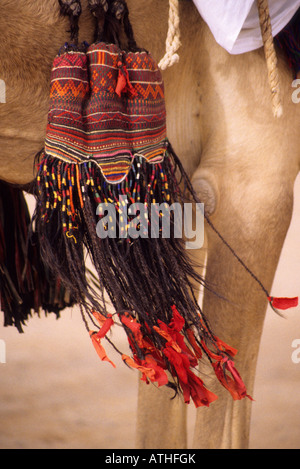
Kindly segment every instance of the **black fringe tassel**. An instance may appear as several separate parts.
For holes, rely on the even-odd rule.
[[[125,180],[117,185],[107,184],[95,162],[87,162],[80,165],[65,163],[49,156],[42,152],[39,156],[37,184],[37,207],[34,220],[41,247],[42,259],[53,269],[54,275],[60,276],[66,288],[70,290],[80,307],[86,328],[93,339],[106,337],[107,327],[119,321],[127,334],[134,360],[124,355],[123,360],[132,367],[144,366],[151,355],[152,369],[167,370],[174,379],[166,383],[181,392],[186,385],[185,380],[189,381],[188,388],[190,393],[193,386],[190,381],[200,380],[191,371],[203,352],[212,363],[216,363],[223,367],[221,374],[224,379],[227,360],[236,353],[214,336],[193,293],[193,286],[204,284],[204,280],[199,276],[191,262],[183,239],[175,236],[176,221],[174,212],[170,209],[170,238],[162,235],[161,215],[150,210],[153,204],[165,204],[169,207],[175,203],[191,202],[190,183],[170,145],[162,164],[151,165],[142,157],[136,157],[130,172]],[[128,225],[138,219],[139,236],[131,236],[124,228],[124,209],[135,203],[142,203],[145,210],[147,221],[145,226],[141,218],[136,219],[137,214],[128,218]],[[96,282],[89,281],[85,264],[87,254],[89,254],[96,272]],[[96,212],[101,203],[103,207],[114,206],[116,215]],[[205,396],[201,401],[201,405],[206,405],[215,398],[205,389]],[[107,359],[101,345],[98,351],[102,359]],[[150,233],[154,226],[159,236],[153,238]],[[178,359],[184,361],[185,354],[189,362],[178,365]],[[180,345],[181,352],[174,356],[173,351]],[[147,375],[150,366],[140,368]],[[189,343],[192,347],[188,350],[183,343]],[[149,234],[141,235],[147,226]],[[104,237],[105,229],[110,236]],[[180,375],[184,369],[185,379]],[[238,398],[247,396],[243,387],[243,396]],[[100,326],[96,323],[100,316]],[[111,236],[115,229],[116,237]],[[194,401],[200,403],[194,395]]]
[[[29,243],[29,234],[31,219],[23,192],[1,181],[0,186],[0,291],[1,309],[4,313],[4,326],[15,326],[21,334],[27,320],[33,312],[38,314],[43,310],[46,314],[55,313],[58,317],[61,310],[74,304],[69,293],[65,289],[61,281],[54,278],[48,267],[45,267],[41,260],[38,239],[35,233]]]

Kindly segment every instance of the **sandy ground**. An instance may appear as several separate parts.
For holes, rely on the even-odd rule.
[[[123,366],[119,358],[110,353],[117,365],[117,371],[108,364],[99,362],[77,312],[65,311],[62,319],[58,321],[53,317],[32,319],[24,335],[20,335],[13,329],[0,329],[0,338],[6,342],[7,364],[0,364],[0,449],[101,449],[134,448],[137,393],[137,375]],[[293,363],[291,357],[293,352],[292,343],[295,339],[300,339],[300,307],[287,313],[287,319],[280,319],[270,309],[267,314],[259,359],[253,408],[250,448],[271,449],[300,449],[300,364]],[[282,255],[273,290],[278,295],[300,295],[300,252],[299,248],[300,218],[300,178],[296,185],[294,215]],[[191,407],[189,428],[191,437],[194,413]],[[118,339],[120,347],[125,340],[121,335]]]

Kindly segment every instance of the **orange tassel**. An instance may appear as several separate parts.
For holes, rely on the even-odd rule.
[[[107,361],[112,364],[113,367],[116,368],[115,364],[108,358],[105,350],[101,343],[101,339],[103,339],[109,331],[114,324],[112,317],[113,316],[109,314],[107,318],[101,314],[93,310],[93,315],[98,322],[101,328],[99,332],[90,331],[90,336],[92,340],[95,349],[98,355],[102,361]]]
[[[211,403],[217,400],[218,396],[213,393],[206,388],[205,387],[203,381],[190,370],[188,370],[188,380],[187,384],[181,383],[185,403],[189,405],[191,397],[196,408],[202,407],[204,406],[209,407]]]
[[[268,299],[270,303],[273,308],[281,310],[285,310],[290,308],[297,307],[298,305],[298,297],[290,298],[280,298],[268,297]]]
[[[144,341],[143,336],[140,329],[141,329],[141,324],[140,324],[133,318],[128,317],[124,315],[121,318],[122,323],[129,329],[132,331],[135,340],[137,344],[141,349],[146,348]]]
[[[143,374],[142,380],[148,382],[148,378],[152,382],[157,382],[159,387],[168,383],[168,378],[165,372],[162,368],[158,366],[154,359],[151,359],[150,357],[143,361],[141,365],[137,363],[131,358],[123,354],[122,357],[123,361],[130,367],[139,371]]]
[[[251,400],[253,400],[251,396],[247,394],[246,387],[234,365],[234,361],[224,358],[222,360],[212,364],[215,371],[217,377],[221,384],[229,391],[232,396],[233,400],[241,400],[247,397]],[[225,369],[228,370],[232,377],[227,375]]]
[[[166,340],[169,346],[179,353],[182,351],[178,344],[176,343],[168,332],[164,331],[160,328],[156,326],[153,326],[153,329]]]
[[[238,350],[230,346],[217,337],[216,336],[216,341],[219,348],[224,350],[226,353],[232,357],[234,357],[237,355],[238,351]]]
[[[196,358],[201,359],[203,355],[201,348],[198,345],[195,338],[194,332],[190,329],[188,329],[187,332],[188,338],[191,345],[194,351]]]
[[[101,344],[101,339],[99,338],[97,333],[93,331],[90,331],[89,333],[93,344],[96,351],[99,357],[102,361],[106,361],[110,363],[115,369],[116,367],[116,366],[108,357],[104,348]]]
[[[122,93],[128,93],[131,97],[135,97],[137,95],[137,91],[134,88],[130,82],[129,74],[127,69],[125,65],[120,61],[118,63],[119,70],[119,74],[117,84],[115,91],[118,96],[121,97]]]
[[[93,314],[93,315],[97,320],[100,325],[101,328],[97,335],[100,339],[104,338],[114,324],[114,322],[112,318],[112,315],[110,314],[106,317],[99,313],[94,311]]]

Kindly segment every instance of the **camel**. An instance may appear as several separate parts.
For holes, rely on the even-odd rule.
[[[232,56],[219,46],[191,1],[183,0],[180,4],[181,38],[180,62],[164,72],[169,137],[214,225],[270,292],[293,209],[293,185],[299,170],[300,158],[298,129],[296,124],[300,118],[300,109],[292,100],[292,76],[279,50],[279,69],[282,91],[283,117],[275,119],[272,112],[265,59],[263,49],[241,55]],[[18,7],[12,0],[3,0],[0,22],[2,37],[0,78],[6,83],[6,104],[0,105],[0,180],[23,187],[32,181],[34,156],[43,147],[49,100],[49,82],[52,62],[60,47],[67,39],[68,21],[60,16],[56,0],[19,0]],[[236,365],[245,382],[250,396],[253,391],[257,358],[267,305],[267,299],[253,278],[240,264],[227,247],[211,228],[207,225],[205,250],[192,251],[193,260],[202,266],[206,258],[206,278],[219,293],[219,297],[206,290],[203,296],[203,307],[217,335],[238,350]],[[136,448],[187,448],[186,405],[168,389],[159,391],[141,382],[139,392],[137,435]],[[208,375],[211,390],[220,398],[208,408],[198,408],[193,444],[194,448],[240,449],[248,446],[251,409],[251,400],[236,401]],[[128,0],[130,15],[138,44],[150,51],[157,60],[164,56],[168,24],[169,2],[160,0]],[[93,23],[84,0],[83,13],[80,23],[80,38],[92,43]]]

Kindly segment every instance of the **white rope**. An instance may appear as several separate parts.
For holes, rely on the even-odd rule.
[[[281,98],[280,80],[278,66],[277,56],[274,44],[271,22],[268,0],[257,0],[258,9],[263,42],[268,72],[268,77],[271,91],[272,95],[273,113],[275,117],[281,117],[283,113],[283,108]]]
[[[179,56],[177,52],[181,45],[180,36],[180,28],[179,5],[179,0],[169,0],[169,20],[168,33],[166,43],[166,53],[159,63],[159,67],[163,70],[165,70],[173,65],[179,61]]]

